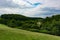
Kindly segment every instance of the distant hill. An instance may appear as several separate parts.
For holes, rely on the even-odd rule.
[[[31,17],[29,17],[17,14],[5,14],[1,15],[1,18],[8,19],[13,19],[20,20],[18,19],[23,20],[34,20],[43,19],[43,18]]]

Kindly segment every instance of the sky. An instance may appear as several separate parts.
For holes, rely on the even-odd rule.
[[[60,14],[60,0],[0,0],[0,15],[3,14],[19,14],[30,17],[41,17],[46,18],[44,17],[55,15]]]

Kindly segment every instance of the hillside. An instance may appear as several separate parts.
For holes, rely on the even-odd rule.
[[[0,40],[60,40],[60,37],[51,35],[41,33],[31,32],[19,29],[11,28],[4,25],[0,24]]]
[[[43,19],[39,17],[40,18],[36,17],[28,17],[23,15],[15,14],[2,14],[0,17],[6,19],[10,19],[21,20],[34,20]]]
[[[48,34],[60,36],[60,15],[54,15],[50,17],[43,18],[39,18],[27,17],[22,15],[16,14],[4,14],[0,16],[0,24],[3,24],[8,26],[9,27],[15,28],[22,29],[30,31],[38,32],[43,33],[47,33]]]

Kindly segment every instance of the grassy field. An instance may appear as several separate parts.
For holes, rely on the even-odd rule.
[[[39,33],[26,31],[24,30],[12,28],[10,28],[4,25],[0,24],[0,40],[60,40],[60,37],[47,34]]]

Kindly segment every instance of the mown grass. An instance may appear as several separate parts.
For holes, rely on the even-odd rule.
[[[14,28],[10,28],[4,25],[0,24],[0,40],[60,40],[60,37],[47,34],[39,33],[26,31],[24,30]]]

